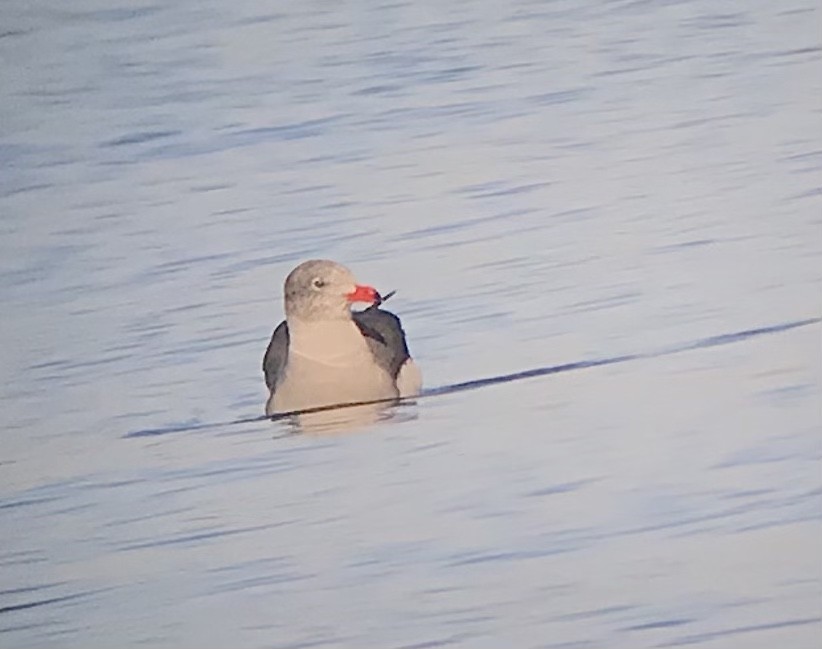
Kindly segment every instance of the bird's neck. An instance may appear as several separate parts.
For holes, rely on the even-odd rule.
[[[294,354],[321,363],[333,365],[343,364],[369,352],[367,344],[359,329],[351,318],[327,320],[302,320],[298,318],[288,318],[289,338],[289,354]]]

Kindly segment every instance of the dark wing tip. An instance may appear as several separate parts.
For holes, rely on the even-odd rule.
[[[397,290],[393,290],[384,295],[380,295],[377,301],[371,307],[379,307],[385,302],[389,299],[396,294]]]

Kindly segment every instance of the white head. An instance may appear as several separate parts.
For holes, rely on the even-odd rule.
[[[309,260],[301,264],[291,271],[284,283],[284,299],[287,318],[297,318],[304,321],[315,321],[345,319],[350,319],[350,305],[355,302],[366,302],[372,304],[381,300],[378,292],[372,287],[365,285],[359,285],[350,270],[338,263],[327,260]]]

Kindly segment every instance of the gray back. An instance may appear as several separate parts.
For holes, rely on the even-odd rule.
[[[377,306],[372,306],[363,311],[351,313],[354,321],[366,339],[377,364],[384,368],[395,380],[402,366],[410,356],[404,332],[399,319],[396,315]]]

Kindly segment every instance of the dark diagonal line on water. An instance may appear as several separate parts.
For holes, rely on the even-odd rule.
[[[539,367],[513,373],[471,380],[423,390],[421,394],[411,397],[385,399],[335,404],[279,413],[269,417],[264,415],[223,422],[179,424],[160,428],[140,430],[127,433],[125,437],[143,437],[199,430],[271,420],[277,421],[291,418],[295,416],[368,405],[414,402],[423,399],[482,388],[494,385],[574,371],[624,363],[636,360],[657,358],[695,350],[722,346],[744,341],[756,337],[779,333],[820,323],[822,317],[800,320],[716,335],[666,347],[654,351],[579,361],[559,365]]]

